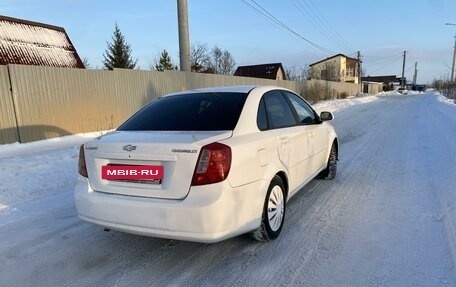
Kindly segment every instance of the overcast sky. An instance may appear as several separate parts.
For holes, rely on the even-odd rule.
[[[304,66],[338,53],[356,57],[356,50],[361,52],[364,67],[368,75],[400,75],[402,67],[402,52],[407,50],[406,67],[406,78],[412,80],[414,63],[418,62],[418,82],[425,83],[435,78],[448,78],[451,68],[456,26],[446,26],[445,22],[456,23],[456,0],[418,0],[412,1],[384,0],[380,1],[364,0],[329,1],[321,0],[211,0],[188,0],[190,37],[191,42],[207,43],[211,47],[215,45],[232,52],[238,65],[258,64],[272,62],[282,62],[285,67]],[[127,41],[131,45],[133,57],[137,58],[141,69],[148,69],[161,50],[166,49],[177,64],[178,61],[177,0],[133,0],[127,1],[111,0],[0,0],[0,15],[45,23],[65,28],[81,57],[87,58],[91,65],[100,67],[107,41],[110,41],[116,21]],[[270,16],[275,18],[280,24],[274,23]]]

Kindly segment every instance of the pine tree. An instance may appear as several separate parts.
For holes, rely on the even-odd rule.
[[[131,50],[130,46],[126,41],[116,22],[112,38],[112,43],[107,42],[107,49],[105,50],[103,64],[106,69],[111,70],[114,68],[122,68],[133,69],[136,67],[137,61],[132,59],[131,54]]]
[[[162,50],[164,51],[160,54],[160,57],[158,61],[159,62],[155,64],[155,69],[156,71],[173,70],[177,70],[177,66],[174,65],[167,51],[166,50]]]

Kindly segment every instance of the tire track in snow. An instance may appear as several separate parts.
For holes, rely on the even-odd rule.
[[[323,192],[330,192],[331,196],[327,204],[322,207],[323,212],[318,217],[316,222],[309,220],[316,224],[309,230],[305,230],[310,232],[313,230],[317,232],[316,239],[311,240],[311,246],[303,256],[302,254],[297,263],[294,258],[292,266],[287,269],[286,279],[284,285],[292,284],[297,285],[310,286],[315,285],[308,275],[312,275],[312,271],[317,264],[321,266],[321,262],[336,254],[340,253],[343,249],[340,243],[344,236],[343,232],[344,227],[341,223],[340,218],[336,219],[337,216],[348,215],[349,212],[345,206],[347,205],[347,200],[352,198],[352,193],[354,193],[357,187],[363,184],[362,180],[359,180],[351,186],[349,190],[344,190],[341,192],[337,192],[338,186],[329,191],[319,190],[320,194]],[[364,154],[368,146],[366,143],[372,140],[369,133],[358,131],[358,135],[356,138],[350,137],[350,141],[346,140],[346,134],[339,132],[341,149],[341,159],[339,165],[339,173],[335,180],[336,184],[340,184],[341,178],[347,179],[356,175],[356,167],[349,169],[353,161],[358,161]],[[356,145],[356,152],[352,153],[358,156],[348,157],[344,150],[344,146],[350,142],[358,142],[362,141]],[[302,281],[295,279],[304,273],[308,276]],[[373,123],[378,123],[377,119],[379,115],[374,115]],[[307,271],[302,273],[300,268]],[[331,189],[331,182],[329,184]]]
[[[415,141],[408,138],[407,133],[400,133],[406,128],[413,132],[413,121],[409,122],[394,121],[394,117],[390,118],[385,114],[385,126],[394,126],[396,129],[386,128],[382,129],[393,133],[379,136],[379,141],[372,145],[377,148],[367,157],[362,157],[377,162],[377,177],[366,185],[370,192],[364,199],[362,204],[348,226],[345,242],[345,250],[343,254],[328,261],[326,266],[312,267],[318,276],[314,278],[316,282],[326,282],[326,286],[342,285],[355,286],[431,286],[436,286],[435,281],[452,282],[454,275],[447,268],[451,265],[445,257],[446,246],[441,246],[445,239],[440,226],[422,215],[423,211],[430,212],[438,212],[439,208],[435,203],[432,187],[422,183],[428,183],[425,175],[421,175],[421,182],[413,183],[416,178],[413,173],[410,180],[403,176],[411,174],[407,167],[415,165],[402,160],[417,153],[407,153],[408,148]],[[415,108],[416,101],[420,102],[423,98],[415,98],[404,101],[410,106],[402,106],[400,110],[394,111],[403,119],[411,119],[404,111]],[[421,159],[417,159],[418,166],[426,162]],[[385,151],[378,150],[378,146],[385,146]],[[364,281],[362,274],[367,275]]]
[[[366,131],[360,137],[353,139],[348,143],[344,140],[345,134],[339,134],[341,137],[341,157],[339,165],[339,173],[335,180],[336,184],[345,184],[347,189],[341,189],[339,186],[335,187],[330,199],[327,205],[321,208],[322,212],[318,217],[316,223],[309,231],[316,231],[316,236],[312,236],[311,247],[297,258],[295,257],[283,277],[278,281],[283,282],[282,286],[311,286],[318,285],[318,280],[313,278],[313,270],[324,267],[324,262],[341,253],[343,249],[343,244],[345,226],[344,222],[349,220],[356,213],[364,198],[367,194],[361,195],[357,187],[370,185],[366,181],[366,173],[375,162],[370,161],[367,166],[363,166],[362,175],[359,174],[359,167],[356,163],[365,158],[369,158],[370,151],[369,149],[370,143],[375,142],[376,134]],[[350,144],[354,151],[349,154],[344,152],[347,148],[344,143]],[[377,120],[379,116],[375,115],[373,121],[375,126],[380,125],[380,121]],[[351,209],[352,206],[359,207],[355,209]],[[349,182],[355,178],[356,182]],[[299,277],[305,277],[301,280]]]

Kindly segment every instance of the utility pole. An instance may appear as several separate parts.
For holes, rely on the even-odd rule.
[[[180,66],[180,70],[189,72],[191,71],[190,58],[189,30],[188,23],[188,17],[187,0],[177,0],[178,18],[179,42]]]
[[[456,34],[455,36],[455,41],[454,50],[453,57],[452,66],[451,73],[451,77],[450,81],[452,82],[455,81],[454,76],[455,63],[456,53]]]
[[[453,56],[452,67],[451,72],[451,76],[450,81],[453,82],[455,80],[454,77],[455,62],[456,54],[456,34],[455,37],[455,42]],[[456,24],[452,23],[445,23],[445,25],[447,25],[456,26]]]
[[[413,78],[413,86],[416,87],[417,77],[417,71],[418,73],[417,66],[417,62],[415,62],[415,70]]]
[[[405,70],[406,54],[406,51],[404,51],[403,56],[403,61],[402,72],[401,83],[401,87],[404,88],[405,86],[405,80],[404,76]]]
[[[358,68],[358,79],[360,86],[360,92],[363,93],[362,78],[361,80],[362,75],[361,62],[361,56],[360,51],[357,52]]]

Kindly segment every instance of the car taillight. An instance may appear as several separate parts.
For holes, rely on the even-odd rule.
[[[226,179],[228,175],[230,169],[231,163],[231,149],[229,146],[219,143],[212,143],[205,146],[201,149],[194,173],[192,181],[192,186],[202,185],[220,182]]]
[[[84,146],[82,145],[81,145],[79,154],[78,171],[81,176],[88,177],[88,175],[86,165],[84,150]]]

